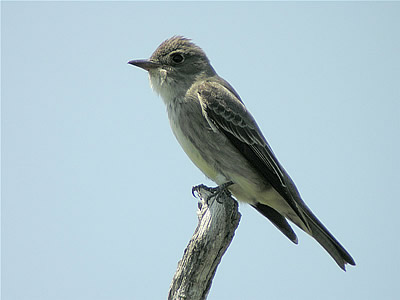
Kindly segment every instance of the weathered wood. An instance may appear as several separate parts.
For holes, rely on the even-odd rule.
[[[195,231],[184,252],[182,259],[179,261],[177,270],[174,276],[170,287],[168,300],[202,300],[206,299],[211,286],[214,275],[222,257],[233,239],[234,233],[239,223],[241,215],[238,211],[238,203],[231,197],[225,193],[220,193],[217,201],[215,196],[204,186],[200,186],[195,189],[199,198],[199,205],[198,216],[199,222]]]

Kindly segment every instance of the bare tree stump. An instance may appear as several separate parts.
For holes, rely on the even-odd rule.
[[[198,216],[199,222],[195,231],[185,250],[182,259],[178,262],[178,267],[171,284],[168,297],[169,300],[201,300],[206,299],[209,291],[217,268],[225,252],[233,239],[234,233],[239,223],[241,215],[238,211],[238,203],[226,193],[221,193],[216,198],[204,184],[194,188],[199,198],[199,207]]]

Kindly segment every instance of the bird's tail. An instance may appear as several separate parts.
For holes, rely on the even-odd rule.
[[[311,232],[307,232],[331,255],[331,256],[341,268],[345,271],[345,264],[355,265],[355,262],[349,253],[345,249],[328,230],[316,217],[307,207],[303,208],[303,212],[306,219],[308,223],[308,226]]]

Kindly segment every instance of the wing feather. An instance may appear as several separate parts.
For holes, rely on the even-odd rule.
[[[293,182],[279,163],[272,150],[265,139],[252,116],[247,110],[240,98],[231,86],[225,81],[219,78],[218,80],[211,80],[203,82],[198,88],[198,97],[202,108],[203,114],[212,128],[224,134],[232,144],[283,198],[293,210],[313,237],[326,249],[343,270],[346,264],[356,265],[353,258],[317,218],[305,204],[302,200]],[[260,203],[252,205],[276,226],[290,239],[297,244],[297,238],[284,216],[270,207]]]
[[[228,139],[247,159],[250,163],[273,187],[286,201],[307,227],[309,226],[300,210],[290,189],[287,184],[288,180],[287,176],[261,132],[253,118],[235,92],[231,90],[230,86],[226,87],[222,83],[211,81],[205,81],[199,86],[197,91],[203,113],[208,122],[213,129],[222,132]]]

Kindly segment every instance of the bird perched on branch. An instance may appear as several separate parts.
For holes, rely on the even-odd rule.
[[[133,60],[128,63],[148,71],[152,88],[161,96],[166,105],[171,127],[178,141],[191,160],[204,174],[223,188],[228,190],[240,201],[248,203],[267,218],[285,235],[294,243],[298,243],[297,237],[287,220],[289,220],[314,238],[332,257],[344,271],[346,264],[355,265],[353,258],[317,218],[303,201],[294,183],[277,159],[254,119],[237,93],[229,83],[217,75],[204,51],[188,39],[180,36],[174,36],[161,44],[148,60]]]

